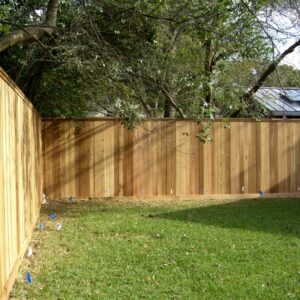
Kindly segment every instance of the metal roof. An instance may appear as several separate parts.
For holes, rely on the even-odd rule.
[[[300,116],[300,88],[291,88],[269,87],[262,87],[255,93],[255,98],[268,110],[269,110],[271,115],[276,116]]]

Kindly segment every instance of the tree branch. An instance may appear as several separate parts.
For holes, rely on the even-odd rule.
[[[263,84],[269,75],[273,73],[276,69],[278,65],[287,55],[291,53],[299,46],[300,46],[300,39],[297,41],[285,50],[278,58],[274,60],[262,74],[253,87],[247,92],[242,96],[242,100],[248,102],[250,102],[253,96]]]
[[[186,119],[185,118],[184,114],[181,108],[176,105],[176,104],[169,93],[166,88],[162,87],[163,92],[170,104],[177,112],[182,119]]]
[[[0,52],[1,52],[17,44],[22,43],[34,41],[38,40],[45,36],[50,35],[54,32],[57,20],[57,14],[58,10],[59,0],[49,0],[47,8],[46,17],[45,22],[39,26],[30,26],[22,28],[18,30],[12,32],[0,38]]]

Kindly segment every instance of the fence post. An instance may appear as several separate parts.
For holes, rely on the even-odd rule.
[[[119,181],[118,196],[123,196],[124,194],[124,176],[123,171],[124,153],[124,129],[121,123],[119,121],[119,150],[118,154],[119,158]]]

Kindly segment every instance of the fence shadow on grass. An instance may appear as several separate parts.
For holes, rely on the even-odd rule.
[[[276,234],[281,234],[292,235],[300,238],[300,199],[259,199],[251,200],[247,199],[223,204],[215,204],[180,210],[170,211],[171,212],[156,215],[157,218],[167,219],[172,220],[197,223],[210,226],[215,226],[223,228],[231,228]]]

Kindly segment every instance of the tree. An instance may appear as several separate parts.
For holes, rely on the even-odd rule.
[[[122,71],[123,80],[134,84],[134,94],[145,109],[146,115],[157,114],[159,108],[163,108],[163,116],[168,117],[173,115],[172,109],[178,117],[199,117],[203,112],[203,108],[208,108],[209,112],[213,106],[213,85],[223,62],[255,57],[265,58],[269,51],[259,26],[254,26],[256,19],[240,3],[229,1],[184,1],[176,4],[171,1],[164,1],[155,14],[143,14],[147,19],[151,19],[155,32],[154,44],[146,44],[143,55],[132,60],[127,59]],[[158,101],[149,101],[147,96]]]
[[[35,39],[26,33],[27,38],[1,52],[0,62],[17,82],[44,116],[61,116],[82,115],[94,110],[99,110],[106,115],[121,117],[129,123],[136,124],[141,117],[164,117],[193,118],[200,121],[203,117],[228,116],[234,111],[243,111],[243,115],[248,116],[260,115],[261,111],[252,101],[245,101],[242,94],[256,84],[265,67],[271,64],[279,71],[278,61],[272,59],[272,49],[274,45],[266,33],[266,26],[260,16],[264,10],[272,6],[265,0],[249,1],[217,0],[209,1],[205,0],[183,1],[169,0],[141,1],[93,0],[76,2],[68,0],[60,2],[60,13],[56,15],[56,25],[44,27],[49,11],[41,0],[30,0],[30,2],[16,1],[7,3],[11,17],[5,12],[0,30],[0,41],[23,29],[47,28],[53,30]],[[256,75],[252,74],[251,69],[255,69]]]
[[[80,83],[78,87],[86,98],[86,105],[80,105],[83,114],[87,112],[86,107],[94,102],[98,102],[96,97],[92,102],[89,98],[90,94],[96,95],[92,91],[97,88],[101,78],[106,77],[106,82],[102,86],[102,90],[109,85],[109,81],[115,77],[115,66],[123,59],[124,55],[133,55],[137,51],[142,51],[141,43],[151,38],[150,26],[143,24],[142,18],[132,18],[135,12],[131,9],[132,1],[124,2],[121,6],[115,1],[93,1],[88,4],[81,2],[81,4],[70,1],[66,1],[61,4],[62,13],[58,16],[57,22],[60,29],[59,33],[50,37],[45,36],[43,40],[33,45],[18,44],[2,53],[0,60],[2,64],[6,65],[9,73],[21,86],[27,95],[43,113],[51,115],[66,111],[63,106],[73,102],[68,100],[74,96],[74,91],[70,90],[66,91],[58,88],[62,93],[60,101],[53,101],[53,113],[49,110],[51,102],[46,98],[53,96],[54,89],[49,88],[56,83],[53,79],[56,75],[62,77],[63,81],[71,78],[76,73],[81,75],[88,84]],[[17,8],[13,8],[14,14],[18,15],[20,11],[26,10],[26,5],[20,4]],[[30,22],[31,14],[24,14],[23,24]],[[67,115],[78,112],[78,107],[74,107]],[[72,85],[64,82],[65,88]],[[73,101],[74,106],[78,106],[79,103]],[[130,20],[130,31],[127,25]],[[20,66],[16,67],[18,60]],[[10,34],[5,33],[5,37]]]

